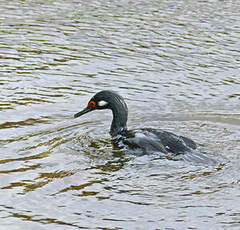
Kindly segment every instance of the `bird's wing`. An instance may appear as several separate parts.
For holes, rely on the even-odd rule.
[[[193,149],[196,149],[197,146],[195,142],[188,138],[187,137],[179,136],[173,133],[166,131],[162,130],[148,129],[144,129],[147,131],[152,133],[157,136],[157,137],[162,144],[168,152],[171,152],[175,154],[178,154],[190,151]]]

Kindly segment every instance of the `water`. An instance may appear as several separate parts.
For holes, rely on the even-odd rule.
[[[59,1],[4,1],[0,2],[0,131],[0,229],[16,230],[75,229],[240,229],[239,187],[240,179],[239,173],[240,165],[239,129],[240,121],[239,107],[240,19],[239,15],[240,5],[238,1],[220,1],[215,0],[197,1],[125,1],[77,1],[71,0]],[[152,156],[135,157],[124,153],[112,147],[108,132],[111,120],[111,113],[107,111],[99,111],[74,120],[72,115],[84,108],[92,95],[103,89],[116,90],[125,98],[129,108],[129,128],[150,127],[160,128],[185,135],[204,145],[207,150],[217,157],[224,156],[222,163],[216,166],[195,165],[180,161],[171,161]]]

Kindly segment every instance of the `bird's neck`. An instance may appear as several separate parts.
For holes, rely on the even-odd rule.
[[[111,109],[113,114],[113,118],[110,131],[111,136],[114,137],[121,133],[123,131],[127,130],[127,124],[128,110],[126,104],[123,102],[115,104],[114,104]]]

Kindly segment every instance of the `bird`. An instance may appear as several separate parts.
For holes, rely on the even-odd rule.
[[[74,119],[92,111],[99,110],[103,110],[107,109],[112,111],[113,118],[110,129],[110,134],[112,138],[113,145],[119,148],[128,151],[132,151],[136,153],[142,154],[161,153],[167,158],[172,159],[179,155],[183,155],[187,153],[194,152],[195,156],[191,155],[184,159],[192,159],[196,161],[201,162],[207,160],[205,156],[201,153],[196,151],[198,145],[190,138],[175,134],[171,132],[159,129],[149,128],[142,128],[135,130],[128,130],[127,126],[128,112],[128,108],[122,96],[114,91],[108,90],[104,90],[95,94],[89,101],[86,108],[79,112],[74,115]]]

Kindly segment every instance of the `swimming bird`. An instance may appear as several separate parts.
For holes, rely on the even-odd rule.
[[[113,117],[110,132],[114,146],[127,151],[140,155],[156,153],[161,153],[160,158],[165,158],[175,160],[182,160],[199,164],[216,165],[219,161],[214,159],[212,153],[211,155],[197,150],[197,144],[192,140],[190,138],[175,134],[161,129],[145,128],[134,130],[128,130],[127,127],[128,109],[124,99],[120,95],[113,91],[107,90],[103,90],[94,95],[89,101],[87,107],[73,116],[76,118],[92,111],[98,110],[109,109],[112,111]]]
[[[194,141],[189,138],[166,131],[159,129],[147,128],[143,128],[136,130],[128,130],[127,125],[128,113],[128,109],[126,104],[124,100],[120,95],[113,91],[108,90],[104,90],[97,93],[90,99],[86,108],[79,112],[74,115],[75,119],[76,118],[92,111],[108,109],[112,111],[113,117],[110,130],[110,134],[114,145],[121,149],[128,150],[133,150],[141,154],[149,154],[156,152],[160,152],[171,158],[178,155],[187,153],[195,151],[194,158],[190,154],[190,158],[193,158],[198,161],[202,162],[202,156],[200,152],[196,152],[197,145]],[[203,162],[205,159],[203,155]]]

